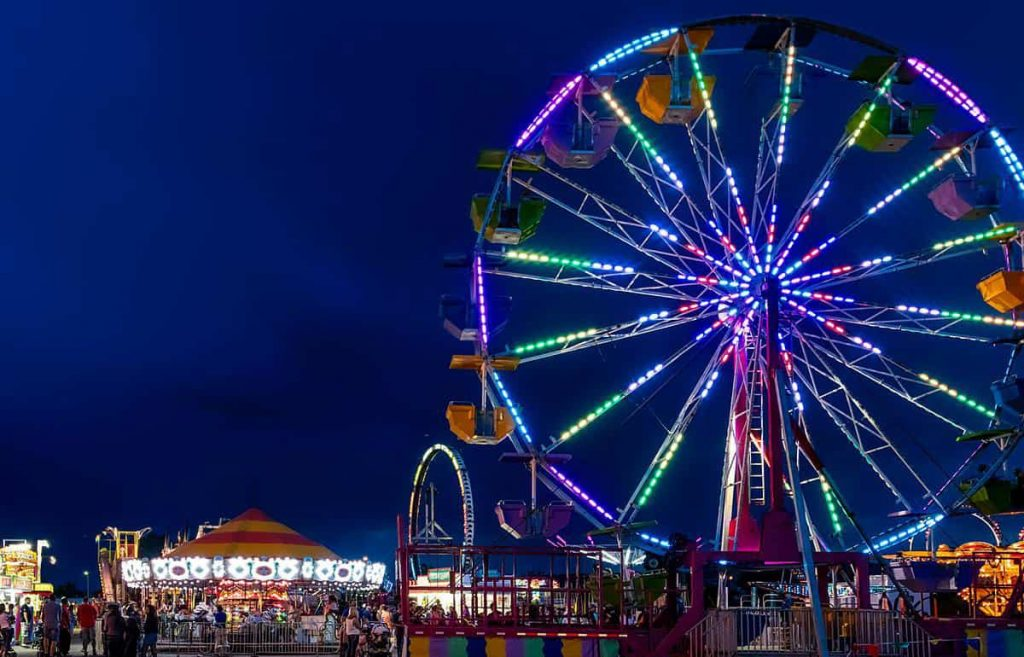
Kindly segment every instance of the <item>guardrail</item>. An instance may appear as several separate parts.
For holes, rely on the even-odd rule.
[[[726,657],[735,655],[772,653],[779,655],[819,655],[810,608],[739,608],[722,610],[711,610],[686,636],[689,657]],[[881,657],[930,657],[930,638],[921,626],[909,619],[887,611],[838,609],[824,611],[828,649],[831,654],[869,654]]]
[[[221,629],[210,622],[192,621],[169,621],[161,623],[157,646],[159,652],[171,654],[279,655],[338,654],[340,650],[335,624],[305,620],[289,620],[251,623],[230,623]],[[380,624],[374,623],[364,631],[365,638],[361,654],[367,657],[390,654],[389,634]]]

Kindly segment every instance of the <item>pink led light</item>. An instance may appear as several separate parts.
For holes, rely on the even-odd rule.
[[[586,503],[591,508],[602,516],[606,520],[614,523],[615,517],[611,514],[592,497],[582,490],[577,485],[554,466],[549,464],[546,468],[553,473],[566,490],[572,493]]]
[[[548,117],[565,99],[576,87],[583,79],[583,75],[578,75],[563,86],[536,116],[522,133],[515,143],[515,148],[521,148],[540,127]]]
[[[918,72],[934,86],[962,109],[966,111],[980,123],[984,124],[988,122],[988,117],[982,112],[980,108],[965,92],[935,69],[920,59],[912,57],[907,59],[907,63]]]
[[[485,350],[488,345],[488,333],[486,303],[484,293],[483,270],[481,256],[477,255],[474,262],[477,303],[479,318],[479,327],[482,345]]]

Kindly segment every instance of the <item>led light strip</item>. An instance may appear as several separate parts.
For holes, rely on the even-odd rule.
[[[549,115],[562,104],[568,95],[579,85],[583,78],[583,75],[577,75],[566,83],[552,98],[534,118],[515,142],[515,148],[519,149],[523,147],[543,124]]]
[[[971,98],[951,81],[919,58],[911,57],[906,60],[909,65],[919,72],[934,86],[944,93],[947,97],[981,123],[984,124],[988,122],[988,118]]]
[[[546,349],[552,347],[561,346],[596,335],[600,331],[595,328],[591,328],[554,337],[540,340],[530,343],[515,346],[511,349],[512,353],[518,355]]]
[[[969,114],[982,125],[990,125],[988,116],[981,110],[980,106],[948,78],[919,58],[912,57],[907,59],[907,63],[924,76],[926,80],[934,86],[955,104]],[[997,127],[989,127],[989,135],[994,141],[1006,166],[1009,170],[1019,190],[1024,194],[1024,168],[1018,158]]]
[[[956,146],[937,158],[930,164],[919,172],[913,177],[891,192],[883,199],[867,210],[865,214],[870,217],[889,204],[896,198],[935,171],[954,157],[961,151],[961,146]]]
[[[783,277],[787,276],[791,273],[805,264],[812,259],[816,257],[833,243],[837,240],[836,236],[831,236],[785,269],[783,273]]]
[[[940,309],[914,305],[900,304],[893,306],[877,305],[863,302],[853,298],[834,295],[818,292],[812,292],[800,290],[785,290],[781,293],[785,296],[792,295],[822,301],[852,303],[866,308],[877,309],[884,309],[952,320],[967,321],[997,326],[1005,326],[1015,328],[1024,328],[1024,321],[1009,319],[997,316],[984,315]]]
[[[877,107],[879,99],[887,94],[893,83],[893,76],[889,75],[878,89],[875,96],[862,117],[846,144],[846,149],[855,145],[857,140],[870,119],[871,116]]]
[[[1003,226],[984,232],[976,233],[934,244],[931,249],[938,251],[979,241],[989,240],[996,237],[1005,237],[1018,233],[1020,229],[1015,226]]]
[[[488,329],[486,305],[484,290],[484,278],[481,255],[477,254],[474,259],[474,272],[476,281],[476,303],[478,311],[479,321],[479,330],[482,346],[485,352],[488,345],[489,333]]]
[[[842,527],[837,509],[836,498],[824,476],[819,475],[819,479],[823,496],[830,518],[834,535],[840,535],[842,532]]]
[[[673,459],[683,439],[682,432],[676,434],[668,446],[655,460],[656,465],[651,475],[646,481],[642,491],[636,501],[636,508],[644,507],[660,481],[662,475],[666,470]],[[700,401],[706,398],[714,384],[719,377],[719,370],[729,359],[734,350],[739,339],[742,328],[737,327],[737,334],[731,341],[729,346],[720,358],[718,363],[705,382],[699,397]],[[749,316],[742,324],[743,329],[749,324]]]
[[[803,215],[797,224],[793,235],[780,254],[772,268],[772,275],[777,273],[786,260],[799,237],[806,228],[812,217],[813,210],[817,208],[825,194],[831,185],[831,180],[825,180],[813,197],[811,201],[810,207]]]
[[[606,508],[554,466],[546,463],[545,468],[554,474],[559,483],[569,492],[582,501],[605,520],[611,523],[615,523],[615,518]],[[519,413],[515,404],[497,372],[492,371],[491,376],[506,406],[510,411],[515,421],[517,431],[529,444],[533,442],[525,423]],[[668,547],[668,542],[659,538],[649,536],[645,539],[661,547]]]
[[[723,279],[712,276],[699,276],[679,274],[677,278],[690,282],[695,282],[709,286],[720,286],[735,288],[749,288],[749,284],[729,279]]]
[[[989,132],[1004,162],[1009,169],[1020,191],[1024,193],[1024,167],[1008,143],[997,128],[991,128]]]
[[[855,299],[849,297],[845,297],[819,292],[815,292],[800,290],[784,290],[780,293],[784,295],[793,295],[816,300],[825,301],[836,301],[850,303],[857,303]]]
[[[826,178],[814,196],[811,203],[811,208],[801,218],[796,230],[773,266],[773,273],[777,272],[782,266],[799,237],[811,219],[812,210],[816,208],[824,194],[832,183]],[[890,74],[878,89],[850,137],[843,146],[843,153],[854,145],[877,107],[880,99],[887,94],[893,82],[893,78]]]
[[[631,274],[635,273],[635,269],[631,266],[612,264],[599,260],[541,253],[532,251],[508,250],[503,255],[508,259],[531,263],[572,267],[600,271]]]
[[[822,278],[834,276],[847,273],[855,269],[854,265],[845,265],[835,267],[831,269],[790,279],[784,280],[781,283],[782,286],[788,286]]]
[[[721,268],[727,272],[741,278],[748,283],[753,279],[750,276],[715,258],[698,247],[692,244],[687,244],[683,247],[705,260]]]
[[[590,66],[589,71],[593,72],[629,55],[648,47],[675,34],[679,30],[673,29],[662,29],[636,39],[606,54],[594,64]]]
[[[945,318],[969,321],[1000,326],[1008,326],[1016,328],[1024,328],[1024,321],[1008,319],[996,316],[981,315],[910,305],[901,304],[894,307],[897,311],[915,313],[928,316],[936,316]]]
[[[872,543],[870,548],[866,547],[860,551],[865,554],[885,548],[894,546],[908,540],[941,522],[946,516],[941,513],[937,513],[906,528],[892,533],[884,538]]]
[[[838,266],[831,269],[790,279],[785,279],[781,280],[780,284],[785,287],[813,280],[845,274],[855,270],[869,268],[893,261],[893,256],[881,256],[869,260],[865,260],[857,265],[848,265]]]
[[[787,298],[786,300],[789,305],[796,309],[802,314],[818,322],[834,333],[845,337],[860,347],[875,354],[882,354],[881,349],[870,342],[852,334],[840,323],[818,314],[795,301]]]
[[[603,91],[601,96],[623,124],[630,130],[647,155],[668,177],[677,190],[684,192],[684,184],[680,178],[639,128],[636,123],[625,110],[608,91]],[[706,222],[729,252],[735,254],[738,260],[744,262],[742,256],[738,254],[736,249],[713,216],[706,218]],[[650,229],[661,237],[673,242],[679,242],[679,236],[655,224],[651,224]]]
[[[787,52],[785,68],[784,86],[780,118],[780,133],[777,147],[776,166],[781,166],[784,157],[786,132],[790,109],[791,89],[793,78],[795,51],[795,46],[789,45]]]
[[[492,370],[490,374],[498,391],[500,396],[513,418],[516,430],[523,438],[526,442],[532,444],[533,440],[524,421],[519,412],[518,407],[513,401],[507,389],[504,385],[498,372]]]
[[[996,419],[998,415],[993,411],[988,409],[985,405],[970,398],[944,383],[925,373],[919,373],[917,378],[933,387],[990,419]]]
[[[682,352],[678,352],[666,362],[657,364],[629,384],[625,389],[609,398],[603,403],[581,418],[568,428],[561,432],[557,440],[558,444],[569,440],[609,410],[664,370],[669,365],[682,355]],[[691,341],[698,342],[725,323],[726,319],[717,319],[710,326],[699,333]],[[738,312],[735,308],[730,308],[726,317],[732,317]]]
[[[564,442],[575,436],[579,432],[650,380],[665,369],[665,363],[659,363],[633,381],[622,391],[615,394],[561,433],[558,442]]]
[[[615,517],[610,513],[590,495],[576,484],[557,468],[553,465],[547,464],[544,467],[554,474],[556,478],[565,488],[587,504],[604,519],[610,522],[615,522]]]
[[[717,132],[718,125],[717,118],[706,83],[705,78],[696,53],[694,49],[688,45],[688,54],[697,83],[705,108],[711,128]],[[758,258],[756,251],[753,246],[753,241],[746,212],[739,195],[738,188],[731,167],[724,167],[730,191],[735,203],[737,214],[746,237],[747,243],[756,262]]]
[[[604,91],[600,94],[602,98],[619,119],[636,138],[647,155],[651,157],[668,177],[672,183],[678,190],[682,191],[684,186],[682,181],[649,140],[640,130],[636,124],[621,105],[614,98],[609,91]]]

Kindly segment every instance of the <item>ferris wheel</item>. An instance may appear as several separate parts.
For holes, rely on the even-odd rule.
[[[538,114],[519,131],[510,149],[482,153],[477,168],[495,174],[489,192],[473,197],[469,297],[443,306],[448,330],[474,348],[453,358],[450,367],[477,373],[481,383],[479,401],[450,403],[446,414],[453,433],[468,444],[511,444],[539,482],[597,527],[628,527],[672,487],[673,465],[713,443],[720,468],[701,485],[718,502],[713,539],[717,550],[758,550],[766,526],[805,523],[819,549],[874,551],[894,548],[956,516],[995,517],[1024,510],[1024,478],[1014,482],[1004,466],[1020,439],[1023,388],[1014,375],[1024,329],[1021,226],[1007,220],[1022,209],[1024,169],[1000,125],[967,92],[926,61],[848,28],[802,18],[739,16],[656,30],[609,51],[578,72],[555,79]],[[596,449],[602,434],[615,442],[616,481],[632,470],[637,478],[616,505],[580,480],[600,473],[569,474],[564,455]],[[555,535],[565,524],[535,500],[520,512],[519,534]],[[658,416],[661,431],[629,429],[641,409]],[[883,497],[888,501],[867,524],[857,504]],[[651,549],[670,547],[666,537],[636,530],[636,538]],[[551,380],[587,379],[551,395]],[[701,423],[699,447],[686,438]],[[510,313],[507,296],[519,299]]]

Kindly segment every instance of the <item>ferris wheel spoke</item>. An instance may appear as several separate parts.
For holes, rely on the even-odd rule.
[[[851,298],[816,292],[794,291],[785,295],[790,298],[803,297],[825,306],[819,313],[829,319],[840,320],[845,323],[886,330],[919,334],[982,343],[987,345],[992,343],[992,338],[950,330],[956,327],[983,324],[1024,328],[1024,321],[1009,320],[999,317],[978,315],[911,305],[877,305],[861,302]]]
[[[532,362],[570,354],[615,342],[646,335],[668,329],[686,325],[721,312],[721,304],[729,302],[726,300],[717,300],[710,302],[691,303],[671,311],[664,310],[648,314],[633,321],[621,323],[601,328],[588,328],[509,347],[502,355],[515,356],[520,357],[520,365]]]
[[[689,352],[702,344],[709,335],[727,323],[729,319],[737,314],[738,308],[729,308],[726,318],[718,318],[709,326],[692,337],[684,346],[677,350],[664,360],[656,364],[595,407],[566,428],[544,448],[544,452],[550,452],[574,437],[613,407],[617,405],[667,369]]]
[[[548,176],[551,180],[560,185],[563,192],[575,196],[570,202],[540,188],[534,180],[513,176],[513,182],[566,212],[624,243],[649,258],[678,273],[703,273],[704,265],[697,272],[690,267],[697,259],[677,247],[679,236],[649,223],[574,181],[544,166],[538,166],[539,170]]]
[[[542,472],[538,473],[538,479],[561,500],[581,502],[574,505],[574,510],[595,527],[602,528],[615,521],[615,517],[600,501],[567,475],[563,470],[544,460],[541,464]],[[514,401],[508,388],[498,372],[491,370],[487,390],[491,401],[495,406],[502,402],[508,408],[515,421],[515,427],[511,437],[516,451],[520,453],[531,453],[535,451],[532,437],[527,427],[519,405]],[[668,542],[649,535],[644,539],[661,547],[668,547]]]
[[[785,263],[800,235],[805,231],[811,220],[814,211],[818,206],[831,185],[832,180],[840,164],[851,149],[880,102],[888,94],[894,79],[896,63],[883,75],[856,128],[851,132],[845,129],[785,230],[778,243],[784,245],[777,256],[770,264],[772,273],[776,273]]]
[[[724,294],[726,289],[736,290],[749,288],[749,283],[708,276],[697,276],[689,274],[664,275],[637,269],[631,265],[610,262],[606,259],[583,256],[574,256],[531,250],[509,249],[504,251],[485,252],[491,262],[502,261],[508,266],[526,266],[554,270],[553,278],[558,280],[593,279],[602,279],[614,286],[632,289],[652,289],[677,291],[681,288],[703,287]],[[732,270],[715,259],[704,257],[711,264],[717,263],[727,269]],[[494,266],[492,271],[498,271],[498,267]]]
[[[884,197],[869,207],[859,216],[848,223],[840,230],[824,242],[826,248],[850,234],[863,224],[876,216],[881,210],[890,205],[906,192],[916,186],[922,181],[928,178],[966,150],[973,147],[979,138],[985,134],[985,130],[978,130],[960,144],[945,151],[931,162],[902,183],[895,187]],[[797,267],[808,261],[808,253],[793,264]],[[818,246],[812,258],[825,249]],[[962,167],[963,163],[957,159],[957,164]]]
[[[696,120],[686,125],[686,130],[694,157],[699,170],[712,216],[725,234],[719,237],[725,241],[729,250],[744,268],[753,273],[755,267],[759,266],[759,257],[755,246],[749,218],[740,196],[733,170],[728,163],[718,133],[718,119],[696,47],[684,30],[683,35],[692,70],[703,104],[703,110]],[[737,241],[730,236],[733,228],[741,236]],[[747,252],[753,260],[753,265],[744,258],[742,251]]]
[[[913,506],[888,474],[882,468],[874,455],[879,452],[890,451],[903,467],[920,486],[926,497],[938,503],[936,496],[908,459],[885,433],[863,403],[849,389],[819,350],[801,335],[796,333],[799,352],[795,358],[803,366],[794,368],[796,375],[808,391],[837,427],[904,509],[913,511]]]
[[[867,259],[857,264],[849,264],[818,272],[785,279],[784,285],[789,286],[800,283],[814,281],[808,288],[816,290],[870,278],[887,275],[941,262],[951,259],[979,253],[993,247],[983,244],[975,244],[968,248],[926,249],[899,256],[881,256]]]
[[[669,180],[665,180],[655,169],[656,162],[642,149],[637,146],[641,143],[638,138],[631,148],[625,152],[613,145],[612,152],[628,174],[652,200],[660,211],[682,237],[687,244],[698,245],[707,252],[709,244],[717,241],[698,226],[705,221],[702,211],[684,191],[675,199],[671,198],[678,188]],[[686,222],[677,215],[684,211],[690,213],[691,223]],[[709,225],[714,229],[714,224],[709,221]],[[722,245],[729,252],[726,243]]]
[[[943,393],[991,420],[994,415],[984,405],[924,373],[918,373],[884,355],[872,345],[868,350],[862,345],[871,344],[863,340],[858,344],[846,339],[831,339],[820,324],[811,322],[818,330],[818,334],[802,331],[802,335],[811,343],[820,348],[820,352],[836,362],[954,428],[962,432],[968,431],[966,426],[931,407],[925,401]]]
[[[672,424],[620,513],[619,522],[630,522],[635,516],[638,510],[647,503],[682,443],[685,431],[694,417],[701,401],[708,396],[719,376],[719,369],[728,362],[735,350],[743,328],[727,333],[717,346]],[[750,314],[737,322],[738,327],[748,326]]]
[[[683,279],[650,279],[633,274],[562,270],[552,275],[515,271],[505,268],[483,270],[486,274],[494,276],[590,289],[669,299],[676,301],[698,301],[723,295],[714,286],[698,285]],[[687,293],[685,289],[697,287],[694,295]]]
[[[775,52],[780,61],[780,97],[768,116],[762,119],[759,139],[757,165],[753,197],[752,217],[751,221],[755,239],[760,237],[759,224],[764,225],[767,249],[764,257],[770,271],[776,227],[776,195],[780,173],[784,159],[788,127],[791,116],[795,110],[792,95],[796,60],[795,29],[791,27],[783,33],[776,45]],[[762,269],[759,262],[757,268]]]
[[[995,247],[976,236],[974,240],[958,242],[953,240],[937,243],[926,249],[920,249],[907,254],[894,256],[888,255],[869,258],[855,264],[846,264],[797,276],[790,276],[806,259],[798,260],[779,275],[784,287],[790,287],[804,283],[810,283],[806,288],[814,290],[835,285],[898,272],[955,258],[978,253]],[[1003,234],[1003,229],[995,230],[976,235]]]
[[[631,133],[634,140],[633,146],[624,152],[613,144],[611,151],[630,176],[654,202],[662,213],[682,235],[688,244],[693,244],[696,240],[704,250],[708,250],[708,243],[716,240],[702,230],[701,225],[705,223],[718,235],[728,254],[732,245],[721,235],[721,231],[714,219],[706,216],[687,192],[683,180],[640,128],[636,120],[630,116],[608,89],[601,93],[601,97]],[[690,215],[691,224],[684,221],[676,215],[684,208]]]

